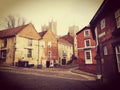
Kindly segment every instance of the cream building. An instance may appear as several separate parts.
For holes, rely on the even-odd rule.
[[[36,65],[40,64],[39,43],[40,36],[39,35],[32,24],[29,24],[21,26],[14,28],[8,29],[0,31],[0,62],[4,64],[12,65],[16,65],[16,64],[19,60],[28,61],[29,64],[33,64]]]
[[[59,61],[60,65],[63,65],[69,63],[67,62],[71,60],[71,57],[73,53],[73,45],[66,40],[62,39],[58,39],[58,49]]]

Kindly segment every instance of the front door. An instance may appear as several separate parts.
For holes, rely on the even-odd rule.
[[[115,48],[117,61],[118,70],[120,73],[120,45],[117,45]]]

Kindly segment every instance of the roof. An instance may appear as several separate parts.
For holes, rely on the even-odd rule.
[[[81,29],[81,30],[76,33],[77,36],[80,32],[81,32],[86,29],[90,29],[90,27],[89,26],[85,26],[85,27]]]
[[[66,44],[72,45],[70,42],[64,39],[58,39],[58,43],[59,42]]]
[[[70,43],[73,44],[74,42],[74,37],[72,35],[68,34],[59,38],[62,39],[66,40]]]
[[[20,26],[13,28],[2,30],[0,32],[0,38],[4,38],[14,36],[19,33],[22,29],[26,27],[28,24],[26,25]]]
[[[41,31],[43,32],[39,32],[39,34],[42,38],[46,33],[47,31]]]

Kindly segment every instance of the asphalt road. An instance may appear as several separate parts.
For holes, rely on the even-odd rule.
[[[41,76],[30,74],[24,74],[9,72],[1,72],[0,70],[0,90],[87,90],[91,89],[87,87],[82,83],[83,82],[79,80],[65,79],[66,78],[52,77]]]
[[[119,88],[119,83],[112,83],[104,85],[103,85],[99,83],[94,80],[88,80],[88,79],[83,77],[80,75],[72,73],[67,70],[53,70],[49,69],[43,70],[34,69],[20,68],[0,68],[0,90],[109,90],[107,89],[114,90],[120,90],[120,89],[116,89]],[[111,82],[115,82],[117,81],[113,81]]]
[[[88,78],[83,77],[79,74],[76,74],[69,71],[69,69],[58,69],[60,68],[56,69],[53,68],[49,69],[36,69],[22,68],[18,68],[4,67],[2,68],[1,66],[0,71],[0,90],[88,90],[93,89],[86,84],[83,82],[88,82]],[[91,82],[95,82],[94,80],[92,81],[91,79]]]

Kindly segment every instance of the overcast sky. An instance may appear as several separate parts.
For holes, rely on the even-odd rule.
[[[7,14],[11,14],[18,15],[25,18],[27,22],[30,22],[35,26],[36,30],[40,32],[41,30],[41,25],[47,24],[48,26],[48,21],[49,23],[52,19],[57,22],[57,29],[58,35],[62,35],[67,34],[69,26],[75,25],[80,27],[78,28],[81,29],[85,26],[88,25],[93,16],[100,6],[102,4],[103,0],[0,0],[0,9],[1,17],[7,15]]]

